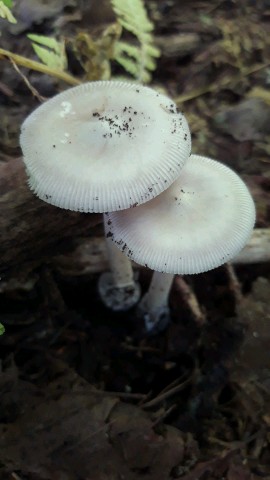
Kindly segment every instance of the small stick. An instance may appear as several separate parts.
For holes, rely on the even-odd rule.
[[[10,61],[16,71],[22,78],[24,82],[35,98],[36,97],[42,104],[45,100],[45,97],[41,96],[37,90],[37,89],[32,86],[30,82],[27,78],[22,72],[17,65],[13,59],[14,58],[9,58]]]
[[[167,399],[173,395],[185,389],[187,385],[189,385],[193,379],[193,375],[192,375],[180,384],[174,387],[167,391],[165,391],[153,399],[145,403],[142,403],[141,406],[143,408],[147,408],[152,407],[157,405],[161,402]]]
[[[233,265],[229,263],[228,263],[224,265],[226,266],[225,267],[229,281],[229,286],[234,296],[234,298],[237,304],[241,303],[243,299],[243,295],[241,289],[241,285],[238,279],[234,269]]]
[[[205,314],[202,311],[196,296],[191,288],[184,280],[182,276],[176,275],[175,278],[174,285],[181,294],[183,296],[183,300],[188,306],[192,314],[197,325],[201,327],[201,326],[205,324],[206,318]]]
[[[36,61],[28,59],[28,58],[11,52],[7,50],[0,48],[0,59],[4,57],[5,58],[12,59],[16,64],[27,68],[33,70],[52,76],[67,83],[71,85],[78,85],[82,83],[80,80],[67,73],[66,72],[51,68],[46,65]]]

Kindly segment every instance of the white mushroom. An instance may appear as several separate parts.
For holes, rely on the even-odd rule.
[[[63,208],[85,212],[101,212],[121,210],[146,202],[166,189],[176,178],[190,154],[190,136],[188,127],[184,116],[178,113],[176,106],[170,99],[152,89],[135,84],[109,81],[99,81],[85,84],[69,89],[46,102],[34,111],[25,121],[22,126],[21,141],[25,164],[30,174],[30,187],[44,201]]]
[[[229,168],[214,160],[193,154],[172,186],[153,200],[130,211],[115,212],[106,214],[106,233],[128,257],[138,263],[155,270],[149,292],[141,301],[140,308],[146,315],[146,327],[151,330],[157,327],[161,317],[168,313],[168,294],[175,274],[195,274],[213,269],[231,260],[244,246],[250,237],[255,221],[255,208],[251,195],[240,177]],[[162,276],[159,272],[165,272],[167,276]]]
[[[171,185],[179,174],[190,153],[190,133],[184,116],[177,112],[176,106],[172,100],[150,88],[135,84],[109,81],[100,81],[77,86],[57,95],[36,109],[22,124],[21,145],[28,174],[30,187],[42,200],[62,208],[84,212],[100,212],[115,211],[134,207],[153,198]],[[134,298],[131,303],[138,300],[138,290],[134,282],[131,267],[126,260],[118,263],[118,270],[100,282],[101,295],[111,308],[119,309],[127,290],[131,299],[131,290],[134,289]],[[115,255],[114,247],[110,245],[109,259]],[[115,302],[111,299],[116,293],[111,290],[121,291]],[[128,280],[124,287],[123,276]],[[126,302],[127,309],[131,302]],[[118,282],[119,275],[123,280]]]

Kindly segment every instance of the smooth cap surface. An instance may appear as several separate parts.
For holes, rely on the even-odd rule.
[[[247,188],[239,176],[226,166],[214,160],[196,155],[192,155],[182,170],[178,180],[167,190],[151,201],[134,209],[121,212],[110,213],[106,215],[105,224],[107,237],[112,239],[124,253],[136,262],[157,271],[179,274],[194,274],[213,269],[229,261],[243,248],[250,236],[255,222],[255,207],[251,196]]]
[[[69,89],[49,100],[34,111],[23,123],[20,141],[29,178],[30,187],[42,199],[54,205],[67,209],[88,212],[98,212],[113,211],[129,208],[145,202],[162,192],[176,179],[189,156],[191,145],[189,128],[184,116],[177,112],[176,106],[172,100],[150,88],[134,84],[115,81],[100,81],[85,84]]]

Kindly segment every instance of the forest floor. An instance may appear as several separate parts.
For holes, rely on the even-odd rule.
[[[134,312],[118,314],[107,311],[97,296],[97,280],[106,263],[100,252],[101,226],[94,226],[90,238],[78,235],[71,249],[61,251],[63,242],[47,243],[42,230],[35,230],[35,238],[28,248],[23,226],[21,222],[18,234],[22,247],[11,241],[13,230],[2,232],[2,278],[0,282],[0,321],[7,330],[0,340],[0,478],[4,480],[221,480],[270,480],[270,263],[225,266],[200,275],[175,278],[170,300],[172,320],[167,330],[152,337],[145,335],[136,322]],[[150,18],[154,21],[156,43],[162,51],[150,85],[162,90],[175,100],[188,119],[192,133],[193,152],[218,159],[233,168],[247,183],[255,200],[257,211],[257,228],[270,228],[270,1],[155,0],[146,2]],[[18,22],[15,26],[1,20],[0,47],[30,58],[35,57],[26,33],[55,34],[73,37],[84,30],[95,39],[116,19],[108,1],[82,2],[71,0],[20,0],[13,10]],[[8,60],[2,58],[0,64],[0,171],[6,173],[1,182],[16,190],[17,181],[27,185],[21,173],[15,183],[8,180],[13,166],[20,161],[19,134],[21,122],[40,102],[33,94],[37,89],[37,97],[50,97],[68,86],[52,77],[24,69],[18,72]],[[83,70],[69,51],[69,71],[75,77],[83,79]],[[141,268],[138,272],[143,292],[149,284],[151,272]],[[42,256],[34,259],[34,240],[42,247]],[[119,66],[112,64],[112,75],[127,75]],[[11,193],[2,188],[0,198]],[[50,237],[58,229],[51,224]],[[22,222],[29,222],[26,211]],[[15,207],[9,203],[8,215]]]

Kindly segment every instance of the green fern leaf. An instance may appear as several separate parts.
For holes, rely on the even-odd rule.
[[[42,62],[51,68],[57,70],[64,71],[67,67],[67,59],[66,55],[64,42],[60,40],[60,42],[53,38],[40,35],[33,34],[29,34],[28,37],[32,42],[32,46],[36,54]]]
[[[152,57],[157,58],[160,56],[160,50],[152,45],[148,44],[146,45],[145,46],[145,50],[147,51],[148,55]]]
[[[11,23],[17,23],[17,21],[13,15],[10,9],[11,5],[12,7],[12,2],[0,0],[0,18],[6,19],[7,20]]]
[[[148,18],[144,3],[142,0],[111,0],[112,5],[115,12],[118,17],[120,24],[122,20],[127,22],[127,27],[132,26],[132,24],[136,26],[138,31],[150,32],[153,31],[153,25]],[[129,28],[126,29],[129,30]]]
[[[5,5],[9,8],[12,8],[13,4],[13,1],[11,0],[2,0]]]
[[[115,51],[114,52],[117,57],[119,57],[125,55],[133,58],[137,61],[139,61],[140,55],[140,51],[137,46],[135,46],[123,41],[118,41],[115,47]]]
[[[148,18],[144,4],[142,0],[111,0],[112,7],[117,17],[119,24],[126,30],[132,33],[136,38],[138,44],[131,44],[121,41],[116,42],[114,53],[114,59],[129,73],[141,82],[148,82],[152,79],[149,71],[153,71],[156,67],[156,59],[160,54],[159,50],[153,45],[154,39],[152,32],[153,30],[153,24]]]
[[[129,59],[127,59],[123,56],[119,56],[118,59],[118,63],[129,73],[134,76],[136,76],[137,70],[137,63]]]

